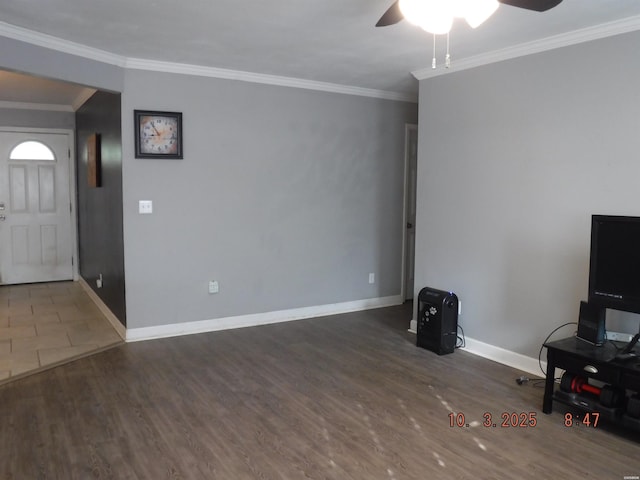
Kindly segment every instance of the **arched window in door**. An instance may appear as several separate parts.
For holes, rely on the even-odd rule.
[[[22,160],[45,161],[55,161],[55,156],[53,151],[48,146],[41,142],[30,140],[28,141],[24,141],[17,145],[11,150],[9,158],[11,160]]]

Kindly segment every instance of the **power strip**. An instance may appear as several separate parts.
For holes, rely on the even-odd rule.
[[[633,338],[633,334],[624,333],[608,331],[606,333],[606,339],[608,340],[624,342],[629,342]]]

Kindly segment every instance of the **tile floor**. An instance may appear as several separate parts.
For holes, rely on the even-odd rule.
[[[99,351],[124,342],[120,336],[77,282],[56,282],[11,286],[0,286],[0,384]]]

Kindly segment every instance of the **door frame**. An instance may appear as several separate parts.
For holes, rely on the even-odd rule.
[[[402,239],[402,257],[401,280],[401,298],[403,303],[406,298],[406,274],[407,256],[408,254],[406,246],[407,238],[407,227],[406,229],[408,215],[407,206],[409,199],[409,194],[410,190],[409,185],[409,180],[410,174],[409,169],[410,153],[409,144],[411,131],[415,131],[416,135],[416,152],[418,147],[417,143],[418,125],[414,124],[406,123],[405,128],[404,153],[404,182],[403,205]],[[415,261],[415,254],[414,256],[414,263]]]
[[[75,160],[76,156],[75,139],[75,133],[73,129],[42,128],[28,127],[12,127],[0,126],[0,132],[28,134],[30,133],[68,135],[69,154],[67,159],[69,176],[68,181],[69,186],[71,227],[70,237],[72,243],[71,247],[72,257],[72,277],[73,281],[78,281],[79,277],[78,270],[78,232],[77,217],[76,174],[76,165]]]

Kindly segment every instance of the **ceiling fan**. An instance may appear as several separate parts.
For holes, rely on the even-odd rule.
[[[562,2],[562,0],[496,0],[500,3],[525,9],[541,12],[548,10],[556,6]],[[380,19],[376,24],[376,27],[381,27],[396,24],[405,18],[400,4],[402,0],[396,0]]]

